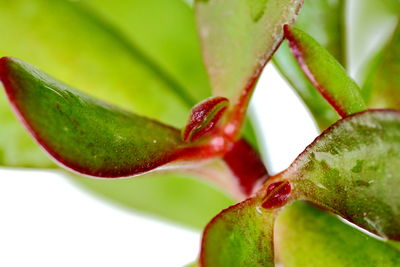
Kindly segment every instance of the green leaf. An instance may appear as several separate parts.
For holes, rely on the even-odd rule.
[[[249,96],[262,69],[282,40],[283,36],[282,25],[292,23],[302,3],[302,0],[288,0],[284,1],[278,0],[197,0],[195,6],[198,28],[202,44],[203,54],[211,81],[214,95],[227,97],[232,105],[239,105],[246,106]]]
[[[92,179],[84,177],[70,176],[76,183],[88,190],[114,203],[133,210],[138,211],[182,225],[200,230],[219,212],[223,209],[233,204],[233,199],[208,183],[200,180],[203,177],[196,177],[199,179],[193,179],[196,175],[176,172],[170,173],[161,172],[147,174],[133,179]]]
[[[208,224],[203,233],[202,246],[200,254],[200,262],[203,267],[214,266],[222,267],[225,266],[258,266],[263,267],[270,266],[274,266],[274,253],[272,241],[273,235],[273,224],[275,216],[272,210],[268,210],[261,208],[258,198],[252,198],[230,207],[219,214]]]
[[[130,44],[120,31],[103,22],[79,4],[71,1],[31,0],[0,0],[0,36],[7,36],[0,44],[0,56],[14,56],[29,62],[75,88],[82,88],[90,95],[106,101],[130,111],[179,127],[184,125],[190,108],[198,99],[193,99],[189,92],[190,88],[184,88],[159,66],[148,57],[138,48]],[[14,118],[3,95],[0,100],[0,114],[2,118],[0,149],[0,164],[9,166],[46,167],[53,166],[40,149],[30,139]],[[152,31],[152,35],[160,35],[165,30],[160,24],[157,31]],[[184,51],[190,51],[191,44],[179,46]],[[184,28],[178,32],[182,37],[175,42],[185,38],[186,34]],[[197,95],[206,95],[207,85]],[[178,7],[174,12],[181,13]],[[148,15],[153,10],[147,10]],[[197,66],[202,63],[192,63]],[[140,26],[145,29],[145,24]],[[168,29],[173,30],[172,25]]]
[[[347,15],[349,22],[346,26],[348,43],[348,58],[349,68],[354,78],[363,88],[363,95],[367,101],[370,97],[370,92],[364,88],[364,84],[368,81],[375,72],[382,55],[384,47],[389,43],[398,22],[399,12],[399,0],[393,0],[369,1],[361,0],[352,0],[348,2]]]
[[[392,13],[396,14],[396,25],[389,39],[376,56],[369,63],[369,72],[363,85],[363,94],[367,100],[369,105],[374,108],[393,108],[400,109],[400,43],[400,2],[393,0],[387,0],[386,3],[390,9],[388,16]]]
[[[308,33],[330,52],[340,63],[344,64],[345,60],[345,49],[343,20],[345,0],[334,1],[318,0],[311,0],[304,3],[294,25],[298,28]],[[340,118],[335,111],[317,91],[301,70],[290,50],[286,41],[280,46],[273,58],[274,65],[275,65],[308,107],[320,129],[324,130]]]
[[[298,29],[285,26],[285,37],[287,38],[293,54],[296,58],[300,66],[309,79],[313,84],[342,117],[367,109],[362,97],[358,86],[346,73],[345,69],[340,65],[334,57],[310,36],[304,32]]]
[[[281,214],[277,218],[275,230],[275,245],[279,253],[280,259],[283,265],[288,267],[295,266],[322,266],[326,267],[347,266],[361,267],[374,266],[400,266],[400,252],[386,242],[370,236],[348,225],[341,221],[335,216],[322,211],[303,202],[296,202],[285,208]]]
[[[183,143],[179,130],[173,128],[152,120],[120,110],[93,99],[58,82],[31,66],[18,60],[10,58],[1,58],[0,63],[0,79],[3,83],[10,101],[15,111],[32,135],[43,148],[60,163],[78,172],[92,176],[107,177],[115,177],[130,176],[145,172],[177,159],[182,155]]]
[[[395,240],[400,240],[400,196],[397,191],[400,186],[400,174],[398,170],[400,163],[400,112],[392,110],[372,110],[350,116],[333,125],[314,141],[294,162],[288,169],[279,175],[281,179],[288,180],[292,183],[297,193],[297,198],[306,199],[336,213],[359,226],[383,237]]]

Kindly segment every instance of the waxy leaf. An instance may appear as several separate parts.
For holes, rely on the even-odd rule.
[[[179,131],[173,128],[137,115],[122,111],[90,98],[52,79],[31,66],[18,60],[10,58],[1,58],[0,63],[0,79],[3,83],[10,101],[19,117],[42,147],[58,161],[67,167],[84,174],[102,177],[115,177],[130,176],[151,170],[178,158],[180,154],[179,150],[182,144]]]
[[[346,73],[345,69],[338,63],[334,57],[306,33],[298,29],[285,26],[285,36],[288,40],[290,47],[300,66],[309,79],[331,105],[335,108],[339,115],[343,117],[367,109],[362,97],[358,86]]]
[[[313,0],[309,1],[305,1],[294,26],[308,33],[332,54],[344,66],[345,58],[344,25],[344,12],[345,0],[334,1],[318,0]],[[324,130],[340,118],[335,111],[319,93],[307,78],[298,65],[285,40],[274,55],[273,60],[274,64],[304,102],[312,114],[317,124],[321,130]]]
[[[272,240],[273,236],[273,224],[275,216],[273,210],[267,210],[260,207],[260,203],[258,198],[252,198],[230,207],[219,214],[208,224],[203,233],[202,246],[200,254],[200,265],[204,267],[212,267],[251,266],[258,267],[274,266],[274,253]]]
[[[392,247],[389,243],[370,236],[348,225],[335,216],[320,210],[308,204],[301,202],[296,202],[285,208],[277,218],[275,229],[275,240],[274,244],[279,252],[279,258],[284,266],[290,267],[305,266],[322,266],[326,267],[349,266],[359,267],[392,266],[400,266],[400,251]]]
[[[126,40],[123,32],[104,22],[76,1],[31,0],[0,0],[0,35],[4,37],[0,45],[0,56],[13,56],[31,63],[55,77],[75,88],[80,88],[90,95],[132,112],[158,120],[176,127],[181,127],[185,124],[190,107],[203,98],[189,100],[191,88],[184,88],[137,47]],[[0,131],[0,165],[27,167],[50,167],[54,165],[29,137],[11,112],[5,97],[1,94],[0,101],[1,126]],[[152,35],[169,34],[162,23],[158,25],[158,31],[152,30]],[[187,34],[184,29],[173,35],[189,36],[193,36],[195,31],[194,22],[192,22],[192,34]],[[151,9],[141,10],[141,18],[145,24],[146,14],[153,13]],[[207,90],[198,95],[208,95],[207,84],[202,84],[198,91]],[[197,63],[187,63],[191,68],[198,69]],[[174,8],[170,4],[171,12],[180,12],[180,8]],[[178,48],[183,51],[191,50],[182,45]],[[184,16],[192,15],[186,7]],[[180,28],[172,25],[167,27],[170,30]],[[108,52],[112,50],[112,58]]]
[[[203,55],[211,81],[214,95],[228,97],[233,109],[237,105],[245,107],[256,81],[264,66],[283,39],[283,25],[293,23],[303,1],[299,0],[245,0],[197,0],[195,6],[197,23],[203,50]]]
[[[398,170],[400,163],[400,112],[392,110],[373,110],[355,114],[341,120],[329,128],[310,145],[294,162],[287,170],[278,175],[280,179],[289,180],[292,184],[298,198],[305,199],[336,213],[348,220],[365,229],[383,237],[395,240],[400,240],[400,195],[397,190],[400,186],[400,174]]]

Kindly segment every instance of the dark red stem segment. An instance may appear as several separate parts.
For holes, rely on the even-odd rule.
[[[194,106],[189,117],[187,124],[182,133],[183,139],[187,143],[196,141],[214,129],[217,124],[226,110],[228,106],[229,102],[227,98],[221,97],[212,97],[206,99]]]
[[[245,195],[249,195],[269,177],[268,173],[258,153],[251,146],[246,140],[241,139],[234,143],[226,153],[223,158],[233,173],[238,179],[241,189]]]
[[[266,197],[262,200],[264,201],[262,207],[266,209],[272,209],[280,207],[286,204],[291,192],[291,186],[289,182],[287,181],[281,181],[270,184],[267,188]]]

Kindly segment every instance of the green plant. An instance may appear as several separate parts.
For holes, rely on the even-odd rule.
[[[52,75],[85,92],[76,91],[18,59],[5,57],[0,60],[0,78],[15,112],[36,141],[54,158],[64,166],[84,175],[112,178],[140,175],[152,170],[147,180],[99,181],[86,178],[72,178],[90,188],[133,207],[147,210],[184,223],[201,227],[212,214],[233,203],[233,198],[240,202],[220,212],[205,228],[199,260],[201,266],[273,266],[274,258],[287,266],[316,265],[320,266],[363,265],[398,266],[400,261],[397,241],[400,237],[400,195],[396,192],[399,184],[400,144],[399,78],[400,68],[399,26],[400,2],[396,0],[352,2],[359,5],[360,14],[366,13],[369,19],[390,18],[389,29],[377,48],[364,62],[358,76],[358,84],[351,79],[343,67],[346,57],[343,17],[346,1],[308,1],[294,0],[197,0],[193,10],[179,0],[166,2],[158,0],[112,2],[107,0],[95,1],[4,0],[0,2],[0,33],[8,39],[0,44],[0,55],[17,57],[33,63]],[[323,133],[283,172],[270,177],[258,155],[251,125],[244,127],[247,105],[261,71],[278,48],[273,61],[307,105]],[[50,168],[54,166],[30,139],[14,118],[5,100],[1,98],[0,109],[2,116],[0,151],[0,162],[7,166]],[[183,178],[195,177],[211,180],[232,196],[230,200],[201,183]],[[384,239],[377,239],[345,224],[328,212],[333,213]],[[182,208],[173,194],[178,190],[185,193],[181,201],[190,201],[190,208]],[[202,62],[195,28],[194,17],[197,23],[205,66]],[[160,166],[168,166],[168,174],[163,170]]]

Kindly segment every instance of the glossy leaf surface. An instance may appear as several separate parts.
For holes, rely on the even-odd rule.
[[[275,242],[282,264],[289,267],[302,266],[324,266],[328,267],[345,266],[363,267],[386,266],[400,266],[400,252],[384,241],[379,240],[364,233],[344,223],[340,219],[333,215],[320,210],[306,203],[300,202],[296,202],[284,209],[282,213],[278,216],[275,229]]]
[[[331,105],[335,108],[339,115],[343,117],[367,109],[359,88],[355,82],[347,75],[345,70],[336,60],[333,56],[306,33],[298,29],[285,26],[285,37],[287,38],[293,54],[296,58],[303,71],[309,79]]]
[[[381,236],[396,240],[400,239],[400,197],[398,190],[400,183],[400,174],[397,169],[400,164],[400,112],[391,110],[378,110],[359,113],[342,120],[330,127],[309,146],[294,162],[288,169],[279,175],[283,179],[290,180],[299,197],[308,200],[336,213],[361,227]]]
[[[334,1],[319,0],[305,1],[294,26],[308,33],[332,54],[340,63],[344,65],[345,59],[345,49],[343,20],[345,1],[343,0]],[[290,84],[291,86],[302,99],[312,114],[317,124],[322,131],[338,120],[339,118],[335,111],[319,93],[307,78],[298,65],[288,46],[287,41],[284,41],[273,57],[273,61],[275,65]]]
[[[203,50],[203,54],[213,89],[213,95],[227,97],[233,106],[237,104],[243,92],[249,91],[246,95],[252,90],[258,76],[266,63],[280,43],[283,37],[282,25],[293,23],[303,0],[245,0],[197,0],[195,6],[198,29],[200,36]]]
[[[40,145],[59,162],[67,167],[84,174],[102,177],[115,177],[130,176],[148,171],[173,160],[179,158],[179,150],[183,143],[178,130],[154,121],[117,109],[95,100],[56,81],[37,70],[32,66],[12,58],[1,58],[0,63],[0,79],[3,83],[10,101],[18,115]]]
[[[141,51],[125,40],[122,33],[100,20],[92,13],[78,3],[71,1],[33,0],[0,0],[0,36],[7,36],[0,44],[0,56],[14,56],[31,63],[75,88],[80,88],[92,96],[106,101],[130,111],[182,128],[186,120],[187,113],[192,105],[202,98],[196,99],[189,103],[186,96],[182,98],[182,94],[187,95],[190,88],[184,88],[170,77]],[[0,144],[0,164],[9,166],[46,167],[52,166],[51,162],[30,139],[11,112],[5,98],[1,94],[0,103],[0,113],[2,117],[2,122]],[[152,31],[152,35],[168,34],[166,29],[159,25],[158,31]],[[198,89],[200,95],[208,95],[207,85]],[[146,9],[146,13],[142,13],[142,18],[145,24],[144,16],[154,11]],[[182,13],[171,4],[171,12]],[[183,28],[177,35],[186,36],[186,32]],[[171,26],[167,29],[172,30],[179,27]],[[190,46],[184,49],[180,46],[185,51],[191,51]],[[112,58],[108,52],[112,50]],[[9,136],[15,137],[10,140]]]
[[[219,214],[208,224],[203,233],[202,246],[200,257],[201,266],[205,267],[242,266],[274,266],[274,254],[272,241],[274,216],[273,211],[269,210],[265,210],[260,207],[257,199],[253,198],[230,207]]]

